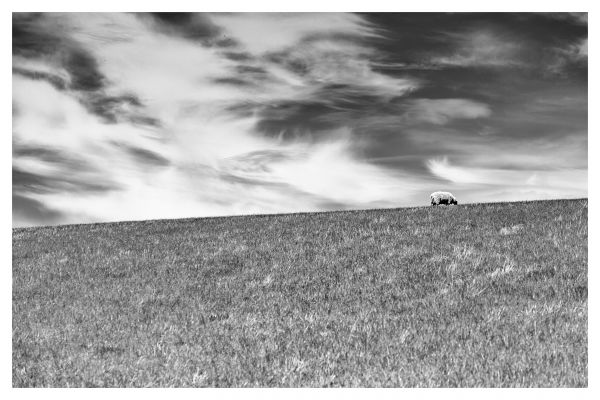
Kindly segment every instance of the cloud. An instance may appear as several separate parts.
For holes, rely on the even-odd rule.
[[[145,20],[149,23],[153,24],[153,27],[168,34],[171,34],[195,41],[199,41],[204,45],[227,45],[227,40],[223,38],[223,30],[212,22],[210,18],[205,14],[180,12],[159,12],[148,14],[138,14],[137,17]]]
[[[558,49],[558,51],[562,56],[566,58],[566,61],[578,62],[579,61],[587,63],[588,53],[588,38],[586,37],[575,42],[569,45],[563,49]]]
[[[572,17],[472,14],[449,15],[261,14],[42,14],[13,14],[13,193],[15,197],[14,224],[83,222],[380,207],[426,204],[429,192],[445,188],[459,193],[462,201],[586,195],[587,143],[587,27]],[[558,56],[561,81],[543,73]]]
[[[455,188],[468,193],[463,201],[508,201],[532,199],[575,197],[587,197],[587,168],[563,168],[552,170],[541,170],[484,168],[468,167],[451,164],[445,156],[440,159],[430,159],[425,163],[433,175],[446,181]]]
[[[448,55],[433,57],[431,61],[432,65],[463,67],[503,67],[518,66],[522,64],[518,56],[522,48],[511,38],[504,38],[498,34],[485,30],[477,30],[472,32],[460,33],[447,33],[448,38],[453,42],[456,47],[452,54]]]
[[[308,38],[320,37],[345,36],[352,37],[354,41],[358,41],[362,38],[378,36],[376,30],[363,18],[355,14],[323,13],[224,13],[211,15],[211,20],[223,29],[225,34],[230,36],[246,50],[255,55],[261,55],[265,53],[291,50],[293,46]]]
[[[512,181],[514,177],[514,171],[498,169],[468,168],[459,166],[451,165],[446,157],[439,159],[431,159],[427,161],[427,166],[431,172],[436,176],[454,183],[485,184],[505,184]]]
[[[341,40],[322,39],[303,42],[294,48],[292,52],[286,53],[282,61],[301,77],[303,81],[322,88],[327,85],[334,85],[338,87],[345,87],[345,92],[364,93],[380,96],[386,98],[400,97],[414,90],[420,86],[418,80],[413,79],[388,76],[374,71],[370,59],[373,55],[373,51],[357,44],[353,41]]]
[[[554,19],[563,21],[564,20],[587,26],[588,24],[588,12],[560,12],[558,13],[542,13],[547,17]]]
[[[469,166],[489,168],[494,167],[507,170],[542,170],[553,171],[572,168],[587,169],[587,137],[584,132],[572,132],[564,132],[556,138],[541,137],[537,138],[524,138],[516,142],[500,137],[493,141],[494,152],[485,151],[490,144],[485,142],[478,143],[466,140],[456,145],[455,150],[462,150],[466,156],[461,157]]]
[[[30,72],[13,72],[14,142],[13,168],[20,174],[12,190],[31,204],[39,204],[52,212],[52,218],[40,218],[40,223],[63,223],[300,211],[398,204],[422,189],[422,184],[410,176],[370,164],[360,156],[360,147],[351,130],[342,125],[294,138],[264,134],[259,128],[261,111],[276,104],[310,101],[337,84],[342,92],[388,98],[402,96],[418,85],[410,79],[391,77],[374,71],[368,62],[374,51],[347,39],[375,35],[360,17],[353,15],[295,15],[290,18],[254,15],[207,15],[186,20],[181,30],[164,19],[130,14],[48,14],[36,20],[61,43],[69,43],[66,53],[39,52],[13,55],[13,65]],[[274,39],[257,41],[252,27]],[[216,38],[215,32],[226,32],[230,40],[225,44]],[[30,224],[17,212],[14,224]],[[79,160],[83,166],[75,169],[71,160]],[[242,106],[248,111],[242,114],[236,111]],[[335,68],[341,73],[333,75],[329,69]],[[233,58],[232,52],[247,55]],[[53,84],[55,77],[65,85]],[[45,149],[52,149],[52,155],[44,154]],[[333,101],[325,96],[324,104]]]
[[[575,53],[579,58],[583,58],[583,57],[587,58],[588,54],[588,39],[586,38],[579,41],[579,43],[575,45]]]
[[[63,219],[59,212],[47,209],[41,202],[13,193],[12,197],[13,211],[13,225],[21,227],[41,225],[39,224],[50,225],[60,223]]]
[[[38,60],[25,58],[18,56],[13,56],[13,74],[20,75],[33,80],[42,80],[46,81],[58,89],[65,90],[70,83],[70,74],[63,68]]]
[[[569,12],[571,13],[566,13],[568,14],[579,23],[587,26],[588,22],[588,13],[586,12]]]
[[[417,99],[412,101],[407,112],[407,118],[416,121],[427,122],[440,125],[445,124],[453,119],[474,119],[487,117],[491,115],[491,111],[489,106],[485,104],[471,100],[465,99]]]
[[[568,76],[570,68],[585,66],[587,70],[588,54],[588,38],[586,37],[561,47],[556,47],[552,49],[552,57],[549,61],[545,69],[545,72],[552,75],[564,76]]]

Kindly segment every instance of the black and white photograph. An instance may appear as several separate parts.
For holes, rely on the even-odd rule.
[[[556,12],[406,12],[389,12],[12,12],[12,183],[11,369],[14,388],[588,388],[588,11]]]

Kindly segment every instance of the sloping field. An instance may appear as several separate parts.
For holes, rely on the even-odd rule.
[[[324,213],[114,223],[13,230],[13,386],[368,386],[587,386],[587,200],[573,200],[487,204]]]

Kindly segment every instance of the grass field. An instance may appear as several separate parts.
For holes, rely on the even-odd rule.
[[[155,221],[13,229],[13,342],[13,387],[59,386],[181,387],[198,386],[241,387],[249,386],[522,387],[587,386],[587,199],[321,213]]]

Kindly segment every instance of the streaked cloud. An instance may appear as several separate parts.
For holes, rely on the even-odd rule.
[[[427,161],[427,166],[433,175],[450,182],[450,184],[469,193],[463,199],[469,202],[529,200],[543,198],[577,198],[587,196],[587,169],[563,168],[552,170],[524,170],[489,168],[467,167],[453,164],[445,157],[440,159],[431,159]]]
[[[502,15],[386,14],[102,14],[15,14],[13,21],[13,225],[25,225],[402,206],[426,204],[428,192],[440,189],[457,191],[462,201],[586,195],[587,191],[587,86],[587,30],[578,16]],[[549,57],[543,66],[528,54],[536,51]],[[555,24],[561,24],[563,36],[555,36]],[[557,72],[546,73],[554,65]]]
[[[353,15],[323,15],[323,32],[308,29],[315,23],[310,16],[295,15],[290,22],[293,28],[263,49],[243,30],[261,26],[262,17],[257,15],[237,16],[211,16],[211,24],[217,24],[234,41],[224,48],[197,42],[156,27],[161,21],[129,14],[102,14],[64,15],[45,15],[43,24],[49,31],[54,22],[69,45],[70,56],[44,55],[31,60],[16,55],[14,62],[21,70],[61,78],[65,87],[54,85],[50,79],[31,79],[27,74],[17,73],[13,76],[14,107],[19,110],[14,122],[14,171],[25,171],[39,180],[38,190],[16,183],[15,191],[60,216],[62,222],[94,221],[310,210],[334,207],[363,207],[375,202],[392,202],[397,194],[389,187],[402,185],[403,179],[392,172],[366,163],[353,154],[353,142],[348,130],[342,127],[322,141],[303,139],[292,142],[262,135],[256,129],[258,118],[252,115],[264,107],[280,101],[301,101],[312,97],[326,85],[348,85],[348,90],[371,92],[376,96],[402,96],[415,86],[406,79],[397,79],[373,72],[368,65],[369,50],[342,38],[338,48],[334,37],[317,38],[315,33],[361,36],[372,35],[361,18]],[[24,149],[55,149],[67,159],[72,154],[81,155],[85,167],[74,170],[72,165],[50,161],[42,157],[24,157]],[[277,57],[264,60],[253,54],[238,60],[230,56],[231,51],[280,52]],[[72,193],[83,182],[102,182],[107,190]],[[299,71],[297,64],[299,54],[284,52],[296,46],[301,46],[300,54],[313,55]],[[270,29],[271,34],[284,27],[279,19],[271,16],[261,29]],[[229,110],[237,104],[250,104],[249,116],[240,116]],[[278,158],[249,159],[248,155],[260,152],[283,155]],[[252,68],[262,74],[238,73],[243,68]],[[65,181],[61,178],[75,173],[76,179]],[[236,85],[237,76],[249,84]],[[190,22],[205,23],[209,17]],[[335,66],[340,74],[329,72]],[[363,79],[354,85],[354,78]]]
[[[518,42],[506,39],[495,33],[484,30],[461,33],[449,33],[451,41],[457,44],[456,48],[452,54],[436,57],[431,60],[432,64],[446,66],[462,66],[477,67],[485,66],[490,67],[513,66],[521,65],[518,55],[522,48]]]
[[[249,13],[223,13],[213,15],[209,18],[218,26],[222,27],[225,35],[228,35],[245,50],[255,55],[293,50],[293,46],[302,42],[322,38],[332,38],[343,36],[358,41],[362,38],[378,36],[375,28],[366,19],[354,14],[326,13]]]
[[[407,117],[419,121],[442,125],[447,123],[453,119],[474,119],[487,117],[491,115],[491,111],[489,106],[480,102],[464,99],[418,99],[413,101],[407,113]]]
[[[585,169],[561,168],[557,170],[524,170],[470,167],[460,166],[451,164],[446,157],[439,159],[432,159],[427,161],[427,165],[433,174],[439,177],[455,183],[494,185],[500,186],[513,185],[531,185],[543,183],[551,184],[549,177],[553,177],[557,180],[553,183],[558,186],[564,186],[576,188],[580,187],[583,179],[583,183],[587,178],[587,172]]]

